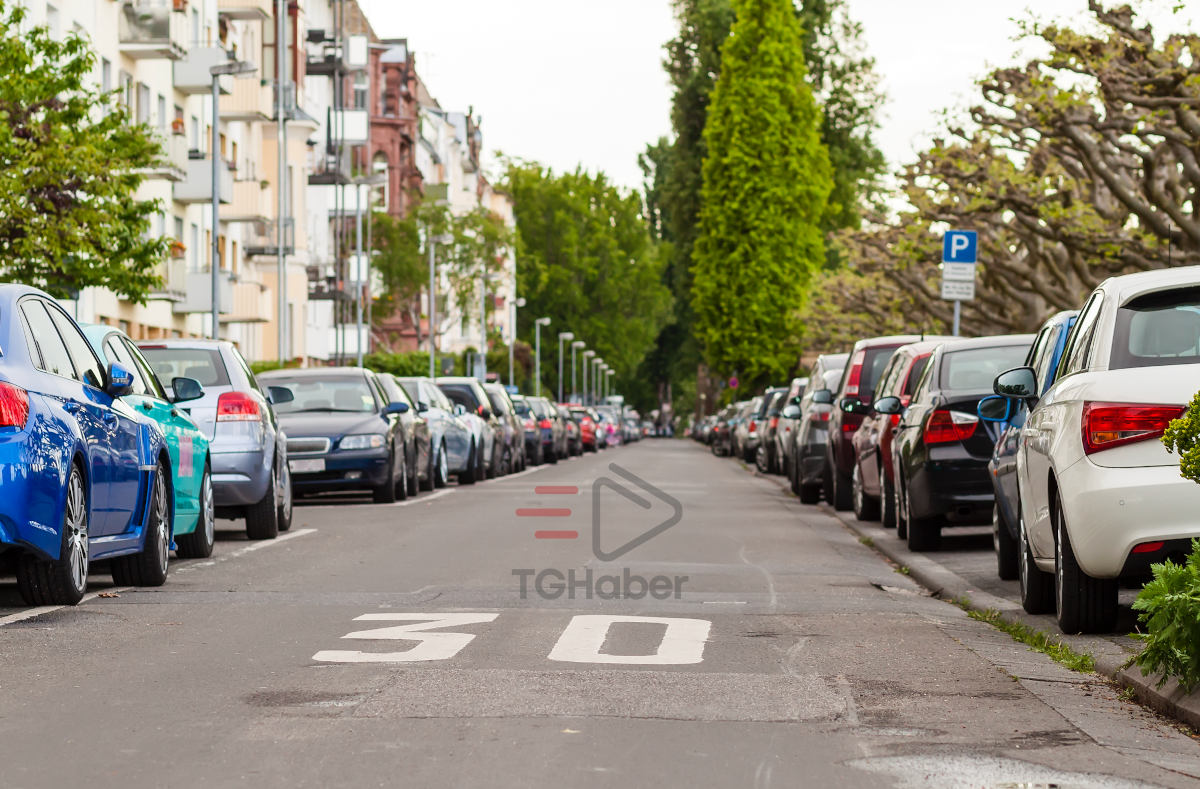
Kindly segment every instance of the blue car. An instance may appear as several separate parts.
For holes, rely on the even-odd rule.
[[[998,436],[988,468],[995,492],[995,504],[993,512],[993,532],[999,578],[1005,580],[1018,579],[1018,507],[1019,493],[1017,485],[1016,460],[1022,430],[1028,414],[1028,406],[1024,401],[992,396],[979,402],[978,413],[982,420],[998,427]],[[1043,394],[1053,381],[1070,331],[1078,315],[1078,311],[1063,311],[1048,319],[1039,331],[1025,363],[1037,372],[1039,392]]]
[[[162,432],[119,398],[131,391],[133,372],[117,361],[104,366],[76,324],[48,294],[29,286],[0,284],[0,552],[14,554],[20,594],[29,605],[74,605],[85,595],[90,562],[109,559],[114,581],[121,585],[157,586],[165,582],[172,535],[173,492],[169,455]]]

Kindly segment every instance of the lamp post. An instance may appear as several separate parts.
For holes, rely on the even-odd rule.
[[[592,405],[595,405],[599,399],[599,378],[601,370],[603,366],[603,361],[601,357],[597,356],[593,359],[592,376],[591,397]]]
[[[514,349],[517,333],[517,312],[518,308],[524,307],[526,302],[524,298],[517,298],[512,302],[512,306],[510,312],[509,335],[508,349],[509,381],[509,387],[514,386]]]
[[[363,366],[364,345],[363,338],[363,317],[364,299],[370,296],[370,270],[369,263],[364,263],[362,240],[362,202],[361,195],[362,187],[366,186],[369,190],[378,185],[386,183],[386,174],[374,174],[354,179],[355,193],[355,233],[356,251],[355,264],[356,340],[356,361],[358,368]],[[369,326],[366,327],[369,335]]]
[[[540,331],[542,326],[549,326],[551,322],[550,317],[540,317],[535,322],[535,379],[534,383],[535,391],[535,396],[540,396]]]
[[[452,242],[453,238],[450,234],[432,235],[432,225],[426,228],[428,236],[429,300],[428,324],[429,334],[429,375],[431,379],[436,377],[436,358],[437,354],[436,341],[436,277],[435,248],[438,243],[448,244]]]
[[[558,402],[565,402],[564,398],[563,389],[564,372],[563,368],[564,350],[563,341],[570,341],[574,339],[574,334],[571,332],[560,332],[558,336],[559,340],[558,371]]]
[[[583,359],[583,385],[581,395],[581,403],[585,405],[589,404],[589,398],[588,394],[589,390],[589,370],[592,366],[596,351],[589,349],[582,353]]]
[[[612,394],[611,377],[615,374],[615,370],[610,368],[606,372],[606,399]]]
[[[586,347],[586,343],[581,340],[577,340],[572,343],[572,383],[570,396],[573,397],[578,394],[577,377],[577,351],[581,350]]]
[[[219,178],[220,172],[220,156],[219,107],[220,77],[226,75],[247,75],[256,72],[257,68],[253,63],[246,61],[230,61],[210,67],[212,100],[211,157],[212,224],[211,299],[212,339],[219,339],[219,262],[220,255],[219,216],[220,194]]]
[[[609,368],[607,363],[601,362],[598,367],[597,389],[597,397],[599,404],[604,405],[604,392],[607,381],[607,371]]]

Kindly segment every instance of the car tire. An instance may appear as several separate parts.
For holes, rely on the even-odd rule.
[[[278,470],[277,465],[272,470],[271,480],[263,497],[260,501],[248,506],[246,510],[246,532],[249,539],[254,540],[273,539],[277,537],[279,529],[278,518],[278,508],[276,504],[276,493],[278,486]]]
[[[1090,576],[1080,568],[1074,554],[1060,502],[1056,501],[1052,513],[1056,535],[1055,599],[1059,626],[1065,634],[1092,633],[1107,633],[1114,631],[1118,613],[1118,579],[1101,579]]]
[[[281,493],[281,500],[278,506],[278,531],[282,533],[287,531],[292,527],[294,496],[290,471],[286,464],[282,468],[283,481]]]
[[[896,509],[894,484],[887,477],[884,469],[881,464],[879,471],[882,496],[879,507],[881,526],[886,529],[896,528]]]
[[[756,468],[760,473],[765,474],[769,473],[769,463],[767,457],[767,452],[765,447],[760,446],[755,454],[754,460],[754,464]]]
[[[861,472],[861,465],[856,463],[852,475],[852,505],[855,516],[858,521],[877,521],[879,517],[879,501],[868,496],[862,487]]]
[[[437,451],[437,460],[434,469],[434,486],[437,488],[445,488],[448,484],[449,480],[448,459],[446,449],[444,444],[440,444]]]
[[[476,446],[473,441],[469,446],[468,460],[466,470],[458,474],[457,478],[460,485],[473,485],[477,480],[478,470]],[[430,473],[432,479],[435,473],[432,469]]]
[[[907,533],[906,538],[907,546],[910,551],[917,552],[935,551],[940,547],[941,539],[941,525],[935,518],[915,518],[912,513],[910,496],[906,494],[904,499]]]
[[[72,463],[67,483],[67,494],[61,536],[59,560],[45,560],[29,553],[22,554],[17,563],[17,579],[20,593],[25,603],[32,606],[63,605],[77,605],[86,593],[90,550],[89,539],[88,504],[83,474],[78,464]]]
[[[895,487],[895,502],[894,507],[897,537],[902,540],[907,540],[907,515],[905,509],[906,505],[904,500],[907,494],[901,481],[898,478]]]
[[[420,490],[425,491],[431,491],[435,489],[435,449],[431,443],[429,450],[427,454],[428,460],[426,476],[425,480],[419,481]]]
[[[171,515],[172,505],[165,479],[170,474],[169,467],[161,461],[156,468],[147,518],[144,547],[141,552],[112,560],[110,568],[114,583],[120,586],[154,587],[163,585],[167,579],[171,538]]]
[[[833,480],[833,505],[836,511],[847,511],[853,508],[852,481],[851,476],[842,472],[835,467],[832,472]]]
[[[413,443],[413,456],[412,463],[408,463],[408,479],[406,484],[408,485],[408,495],[414,496],[421,492],[421,471],[417,466],[417,459],[420,455],[415,440]]]
[[[821,487],[822,496],[827,503],[832,505],[834,498],[832,474],[828,460],[822,472]]]
[[[206,558],[211,555],[215,542],[215,508],[210,469],[206,464],[201,482],[200,495],[200,512],[195,530],[191,534],[181,535],[176,538],[177,556],[181,558]]]
[[[1007,523],[1002,514],[998,502],[993,507],[993,541],[997,562],[997,575],[1002,580],[1017,580],[1020,574],[1019,563],[1018,540],[1013,537]]]
[[[389,453],[388,464],[388,476],[382,484],[372,489],[372,498],[374,503],[381,504],[395,503],[397,496],[396,468],[395,447],[393,443],[391,454]]]
[[[403,501],[407,500],[409,493],[408,488],[409,466],[406,452],[402,443],[400,449],[400,457],[401,467],[399,477],[396,481],[394,497],[396,501]]]
[[[556,450],[552,447],[547,454],[547,462],[552,465],[557,464],[558,460],[558,456]]]
[[[1020,597],[1023,609],[1030,614],[1044,614],[1054,611],[1055,603],[1054,574],[1044,572],[1037,567],[1029,544],[1022,514],[1019,511],[1018,538],[1019,580]]]
[[[790,463],[788,466],[788,477],[791,491],[798,496],[802,496],[802,488],[796,463]],[[816,492],[819,498],[819,486]],[[814,502],[805,502],[809,504]]]

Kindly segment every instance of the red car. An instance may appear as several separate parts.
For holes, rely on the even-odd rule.
[[[894,471],[891,461],[891,447],[900,418],[898,414],[889,415],[879,414],[872,409],[862,420],[851,440],[855,462],[851,478],[852,507],[858,520],[878,520],[881,516],[885,528],[894,528]],[[902,346],[894,352],[880,376],[874,400],[889,396],[897,396],[906,408],[932,353],[943,340],[937,339]]]
[[[581,444],[584,451],[597,451],[596,432],[596,422],[588,408],[577,406],[571,406],[570,410],[573,420],[579,425]]]

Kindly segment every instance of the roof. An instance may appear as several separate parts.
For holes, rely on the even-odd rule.
[[[1200,286],[1200,266],[1182,266],[1173,268],[1154,270],[1119,276],[1110,278],[1101,283],[1099,287],[1117,296],[1118,300],[1122,303],[1142,294],[1184,286]]]
[[[1031,345],[1036,338],[1036,334],[1016,334],[1014,335],[1004,335],[957,339],[939,343],[945,352],[952,352],[962,350],[1021,345]]]
[[[364,376],[371,371],[364,368],[346,367],[285,368],[277,369],[258,374],[258,378],[263,379],[284,378],[307,379],[318,379],[322,378]]]

